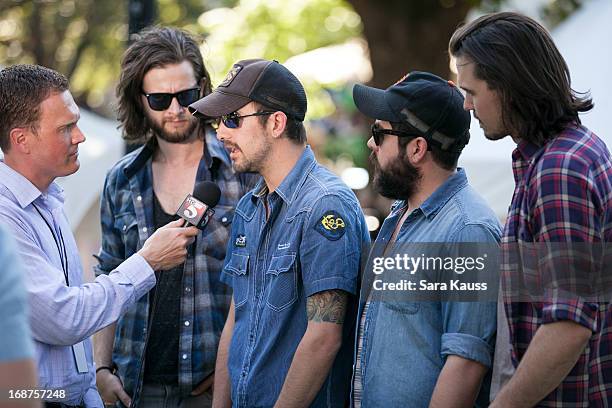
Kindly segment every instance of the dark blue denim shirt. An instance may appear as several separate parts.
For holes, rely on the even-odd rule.
[[[237,206],[221,280],[233,286],[233,297],[235,305],[235,324],[231,342],[228,363],[234,407],[272,407],[279,395],[296,350],[306,330],[307,325],[306,298],[318,292],[339,289],[357,295],[362,246],[369,243],[369,236],[359,203],[353,192],[335,175],[317,163],[310,147],[306,147],[298,162],[276,190],[270,194],[263,180],[253,190],[242,198]],[[346,316],[343,337],[343,344],[330,373],[312,405],[316,407],[343,407],[348,397],[350,382],[354,326],[350,316]],[[267,220],[264,200],[268,201],[270,214]]]

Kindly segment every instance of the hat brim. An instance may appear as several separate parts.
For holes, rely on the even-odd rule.
[[[404,120],[392,110],[387,100],[388,96],[388,91],[359,84],[356,84],[353,88],[353,99],[359,111],[370,118],[393,122],[400,122]]]
[[[188,110],[195,116],[201,116],[215,118],[232,113],[249,103],[251,99],[240,95],[230,94],[215,90],[210,94],[188,106]]]

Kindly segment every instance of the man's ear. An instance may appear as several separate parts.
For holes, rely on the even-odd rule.
[[[407,157],[411,164],[415,165],[420,163],[423,161],[428,150],[428,144],[425,138],[421,137],[417,137],[409,142],[406,146],[404,154]]]
[[[271,114],[269,119],[267,123],[272,133],[273,137],[280,138],[284,134],[286,127],[287,122],[287,118],[286,114],[280,111],[276,111],[275,113]]]
[[[20,127],[14,128],[9,132],[9,150],[14,149],[24,154],[30,154],[31,150],[31,139],[34,135],[32,131],[29,127]]]

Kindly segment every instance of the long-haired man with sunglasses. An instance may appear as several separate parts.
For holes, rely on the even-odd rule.
[[[109,403],[138,406],[210,406],[215,360],[219,337],[229,308],[231,293],[220,282],[220,273],[234,208],[239,198],[254,185],[254,175],[235,175],[228,155],[209,124],[193,117],[186,107],[211,91],[210,78],[195,40],[187,33],[178,29],[157,27],[143,31],[123,55],[121,76],[117,89],[119,102],[118,115],[122,125],[124,140],[145,144],[119,161],[107,175],[101,206],[102,243],[96,274],[108,273],[114,266],[139,248],[147,237],[169,220],[177,218],[175,214],[183,199],[193,191],[195,183],[206,180],[217,183],[221,191],[221,197],[215,213],[205,230],[197,236],[185,263],[164,274],[159,274],[156,288],[129,309],[121,320],[96,335],[97,385],[104,400]]]
[[[433,259],[451,256],[458,261],[465,253],[482,256],[463,243],[479,243],[476,249],[496,248],[501,234],[499,224],[494,214],[481,197],[470,187],[464,170],[457,167],[458,158],[469,139],[470,115],[463,110],[463,97],[453,83],[429,73],[414,71],[384,91],[357,84],[353,91],[354,101],[361,112],[375,120],[368,145],[374,170],[373,185],[382,195],[396,200],[377,237],[364,273],[368,274],[375,253],[392,261],[394,256],[414,256]],[[364,283],[360,303],[356,357],[353,384],[353,402],[356,407],[468,407],[486,405],[489,390],[481,385],[491,365],[496,325],[496,302],[464,302],[446,295],[461,271],[450,270],[448,274],[422,267],[411,274],[380,274],[372,284]],[[401,294],[393,289],[394,278],[403,278],[415,277],[411,284],[420,291],[418,299],[411,290]],[[441,284],[433,289],[422,284],[422,280]],[[369,282],[369,276],[364,275],[364,282]]]
[[[348,399],[352,362],[353,320],[362,245],[368,243],[369,237],[364,218],[355,195],[340,179],[318,164],[306,140],[303,122],[307,104],[303,86],[292,73],[276,61],[254,59],[237,62],[217,90],[189,107],[199,116],[220,119],[217,135],[229,150],[234,168],[238,172],[255,171],[263,177],[256,187],[241,199],[236,210],[221,279],[233,288],[233,300],[221,339],[217,360],[214,398],[216,407],[304,407],[344,407]]]

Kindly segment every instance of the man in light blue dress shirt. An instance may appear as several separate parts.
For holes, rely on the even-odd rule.
[[[186,247],[198,231],[195,227],[181,228],[182,222],[176,221],[156,231],[145,243],[143,248],[120,265],[109,275],[99,276],[93,283],[83,284],[83,273],[76,244],[63,209],[64,197],[62,189],[54,182],[55,178],[69,175],[79,170],[78,145],[86,140],[78,127],[79,110],[69,91],[67,79],[53,70],[33,65],[18,65],[3,69],[0,74],[0,145],[5,157],[0,163],[0,223],[8,229],[17,242],[17,249],[24,263],[25,286],[29,296],[30,321],[39,375],[39,388],[65,391],[46,399],[46,407],[102,407],[103,403],[96,389],[90,335],[116,321],[127,308],[155,285],[154,270],[166,270],[185,261]]]

